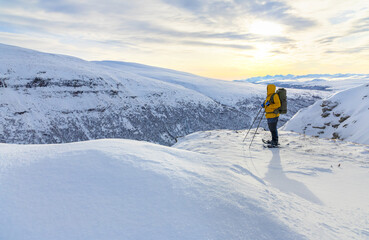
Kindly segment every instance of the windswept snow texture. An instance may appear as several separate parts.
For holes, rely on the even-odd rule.
[[[255,200],[246,194],[246,189],[254,191],[255,186],[244,186],[242,191],[238,190],[232,179],[242,180],[237,176],[229,177],[232,171],[221,166],[224,162],[206,155],[129,140],[95,140],[97,141],[62,145],[21,146],[0,144],[0,239],[8,240],[90,239],[206,239],[242,239],[246,236],[252,239],[295,239],[300,236],[259,205]]]
[[[182,139],[172,148],[148,143],[129,140],[97,140],[85,142],[53,145],[20,145],[0,144],[0,239],[8,240],[123,239],[151,239],[155,240],[178,239],[251,239],[255,240],[266,239],[367,239],[369,235],[369,200],[368,147],[301,136],[297,134],[281,132],[282,149],[269,150],[262,147],[260,138],[269,136],[268,132],[259,133],[251,150],[241,142],[247,131],[212,131],[195,133]]]
[[[350,88],[355,87],[369,81],[369,74],[332,74],[334,75],[326,74],[312,74],[296,76],[289,74],[287,75],[278,75],[272,76],[268,75],[263,77],[254,77],[243,80],[236,80],[236,82],[245,82],[259,84],[274,84],[280,87],[292,88],[301,89],[310,89],[330,91],[338,91]]]
[[[21,48],[0,44],[0,142],[13,143],[61,143],[104,138],[124,138],[148,141],[168,145],[174,144],[177,138],[196,131],[222,128],[233,129],[242,129],[249,126],[266,94],[265,86],[248,83],[237,83],[205,78],[182,72],[125,62],[89,62],[73,57],[43,53]],[[280,120],[284,122],[300,109],[310,105],[325,95],[318,91],[291,91],[289,93],[289,114]]]
[[[319,137],[338,139],[364,144],[369,144],[369,81],[367,84],[340,92],[327,99],[316,102],[315,104],[298,112],[291,120],[286,123],[282,129]]]
[[[289,132],[279,131],[280,148],[270,149],[264,148],[261,139],[271,139],[270,131],[259,131],[251,147],[249,148],[250,141],[255,128],[242,143],[247,131],[211,131],[194,133],[180,140],[174,147],[200,153],[221,160],[221,165],[213,165],[229,170],[228,176],[222,176],[227,180],[232,180],[236,193],[228,195],[230,200],[237,199],[237,193],[241,192],[254,199],[258,206],[264,209],[301,236],[291,237],[295,239],[330,239],[335,240],[358,239],[369,239],[369,146],[339,141],[316,138]],[[262,239],[262,236],[254,238],[246,235],[241,239]],[[274,236],[269,239],[285,239],[278,236]]]

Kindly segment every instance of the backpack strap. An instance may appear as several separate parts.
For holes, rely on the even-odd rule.
[[[275,94],[276,94],[278,93],[273,93],[270,98],[269,101],[271,104],[275,104],[274,99]],[[272,112],[268,112],[266,113],[271,113],[278,114],[279,112],[280,107],[276,109]]]
[[[275,104],[274,99],[274,97],[276,93],[273,93],[270,98],[270,100],[269,100],[271,104]]]

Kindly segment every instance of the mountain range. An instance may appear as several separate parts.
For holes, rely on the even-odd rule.
[[[277,85],[281,87],[301,89],[311,89],[329,91],[334,91],[332,92],[340,91],[357,86],[369,81],[369,74],[344,74],[340,73],[338,74],[318,74],[296,75],[289,74],[285,75],[275,75],[273,76],[269,75],[265,76],[253,77],[242,80],[234,80],[237,82],[245,82],[259,84],[267,84],[272,83]]]

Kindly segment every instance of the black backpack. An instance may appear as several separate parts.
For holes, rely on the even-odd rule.
[[[282,114],[286,114],[287,112],[287,96],[286,89],[284,88],[280,88],[275,92],[277,93],[273,93],[270,99],[270,101],[273,105],[274,103],[274,95],[277,94],[278,94],[281,103],[281,107],[277,109],[276,108],[276,113]]]

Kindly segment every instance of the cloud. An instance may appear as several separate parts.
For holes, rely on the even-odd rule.
[[[333,36],[322,38],[317,40],[318,43],[323,44],[328,44],[333,42],[337,39],[339,39],[345,36],[342,35],[340,36]]]
[[[317,24],[314,20],[291,14],[292,8],[285,3],[278,1],[269,1],[247,0],[249,1],[241,0],[228,1],[190,0],[192,1],[184,0],[162,0],[167,4],[187,11],[206,18],[215,19],[230,19],[238,18],[242,16],[253,16],[257,18],[267,19],[272,21],[276,21],[284,24],[295,30],[304,30],[314,26]]]
[[[352,48],[348,48],[343,50],[329,50],[325,51],[325,53],[330,54],[338,54],[336,53],[343,54],[354,54],[358,53],[365,52],[369,51],[369,45],[365,45],[365,46],[356,47]]]
[[[336,31],[334,35],[318,39],[316,42],[322,44],[331,44],[344,38],[352,37],[354,35],[362,33],[369,32],[369,17],[364,17],[357,19],[350,22],[344,21],[338,23],[336,22],[335,21],[334,25],[341,24],[341,31]],[[332,53],[332,51],[327,51],[327,53]],[[337,33],[341,33],[338,36]],[[342,24],[346,23],[346,25]]]
[[[169,4],[169,5],[173,5],[179,8],[185,9],[192,12],[198,12],[202,11],[206,1],[194,0],[163,0],[163,2]]]
[[[86,46],[86,50],[80,51],[86,55],[87,48],[95,46],[96,54],[101,54],[100,49],[113,49],[124,52],[123,56],[136,56],[145,54],[158,56],[163,53],[171,55],[183,46],[187,49],[193,47],[194,52],[210,48],[222,50],[213,52],[231,55],[241,50],[244,57],[247,50],[251,55],[265,43],[270,47],[266,52],[273,50],[278,54],[294,47],[295,41],[287,36],[265,36],[249,33],[245,16],[259,17],[264,13],[270,12],[270,8],[277,8],[281,6],[285,6],[284,11],[289,9],[286,5],[279,4],[263,6],[255,2],[245,7],[245,3],[239,3],[235,1],[183,1],[179,0],[173,1],[154,0],[118,1],[108,0],[104,2],[96,0],[89,0],[87,4],[81,0],[67,1],[57,0],[53,1],[41,0],[32,1],[16,0],[17,4],[0,10],[0,31],[6,32],[15,31],[26,34],[33,38],[48,39],[64,44],[69,49],[75,49],[71,46]],[[257,5],[261,6],[256,13],[252,13],[253,9]],[[11,29],[3,27],[8,23],[12,25]]]
[[[83,13],[86,8],[81,4],[77,1],[59,0],[51,0],[53,1],[47,0],[38,0],[36,6],[47,11],[53,12],[57,12],[67,14],[73,15],[75,14],[79,14]]]
[[[263,19],[268,19],[280,22],[288,26],[293,30],[297,31],[301,31],[307,29],[311,27],[316,26],[316,21],[296,15],[292,14],[292,8],[285,3],[277,1],[246,1],[249,6],[249,12],[260,15]],[[239,0],[241,3],[245,1]]]
[[[282,51],[278,50],[274,50],[271,52],[278,55],[279,54],[287,54],[287,52]]]
[[[341,24],[346,22],[353,18],[355,15],[355,11],[350,11],[345,10],[347,11],[341,12],[335,16],[331,18],[329,18],[330,23],[335,25],[337,24]]]
[[[58,12],[67,14],[71,14],[71,15],[83,12],[84,8],[85,9],[84,5],[80,4],[81,3],[77,1],[61,0],[51,0],[53,1],[45,0],[29,0],[31,1],[23,0],[0,0],[0,3],[3,8],[7,8],[12,7],[19,8],[21,5],[23,9],[32,10],[39,10],[41,9],[48,12]]]
[[[153,39],[158,39],[158,36],[173,38],[200,39],[211,40],[215,39],[229,41],[264,41],[280,43],[293,41],[287,37],[273,38],[264,38],[247,32],[245,27],[239,26],[233,22],[247,15],[250,16],[264,14],[269,18],[273,16],[283,21],[292,21],[299,25],[307,20],[296,17],[286,13],[290,8],[283,3],[273,1],[263,5],[256,0],[246,1],[172,0],[155,0],[147,2],[141,0],[133,1],[106,1],[102,5],[101,1],[91,0],[86,3],[80,0],[56,0],[52,1],[46,0],[27,1],[23,0],[14,0],[14,6],[32,9],[33,14],[10,14],[11,10],[6,14],[1,14],[16,28],[23,29],[28,28],[28,32],[40,30],[44,32],[48,31],[52,34],[69,35],[70,30],[80,30],[81,35],[92,35],[99,31],[108,35],[124,35],[131,36],[154,35]],[[166,5],[174,6],[189,13],[183,14],[176,19],[170,10],[162,11],[157,9],[164,9],[163,1]],[[70,16],[63,19],[52,18],[54,12]],[[45,16],[39,16],[40,12]],[[2,22],[6,23],[4,17]],[[193,24],[192,30],[189,28]]]
[[[224,48],[228,48],[240,50],[247,50],[254,49],[256,48],[250,45],[233,44],[219,43],[204,42],[196,41],[182,41],[182,43],[186,45],[197,46],[213,47]]]
[[[0,40],[11,44],[11,36],[15,36],[18,44],[24,38],[25,46],[31,48],[35,45],[37,50],[48,51],[56,46],[62,53],[63,46],[71,52],[76,51],[74,55],[82,57],[111,58],[150,63],[150,58],[159,64],[164,63],[168,67],[178,61],[184,64],[197,62],[195,69],[201,68],[202,60],[205,64],[212,61],[234,64],[234,57],[237,56],[243,64],[247,63],[256,72],[264,71],[264,64],[271,64],[276,70],[289,62],[300,61],[319,64],[314,57],[325,55],[333,59],[335,55],[350,53],[354,58],[356,54],[366,53],[368,49],[365,45],[369,28],[369,16],[362,3],[356,7],[351,3],[337,3],[333,0],[328,0],[323,4],[318,0],[309,2],[289,0],[137,0],[52,0],[0,0]],[[259,32],[252,31],[252,25],[258,22],[272,22],[281,27],[281,31],[274,35],[267,35],[273,30],[266,28]],[[243,59],[247,57],[257,57],[259,61]],[[256,69],[263,65],[263,70]],[[39,39],[39,44],[33,43]]]
[[[153,41],[157,41],[158,38],[167,39],[182,39],[203,40],[212,41],[212,40],[244,42],[250,43],[259,42],[269,42],[281,44],[290,44],[294,42],[292,39],[284,36],[263,36],[255,34],[238,32],[234,31],[224,31],[220,32],[210,31],[199,31],[179,30],[150,22],[147,22],[135,20],[130,20],[126,22],[126,25],[120,30],[127,30],[127,27],[130,31],[134,31],[144,35],[151,36],[148,38],[146,38],[148,42]]]
[[[365,32],[369,32],[369,17],[364,17],[366,18],[361,18],[355,21],[352,28],[349,32],[349,34],[353,34]]]
[[[236,40],[255,40],[259,38],[252,34],[244,34],[236,32],[222,32],[200,31],[178,30],[173,28],[160,25],[149,22],[140,21],[134,20],[130,20],[123,28],[128,28],[133,31],[141,32],[147,34],[160,35],[164,37],[175,38],[210,39]]]
[[[61,17],[50,17],[48,13],[43,13],[43,17],[41,14],[35,18],[32,13],[19,12],[20,13],[14,14],[0,14],[0,24],[11,26],[14,31],[19,32],[28,33],[58,35],[63,35],[67,36],[71,33],[76,32],[82,32],[91,30],[102,30],[93,22],[88,22],[77,20],[73,18],[69,18],[68,20],[65,20]]]

